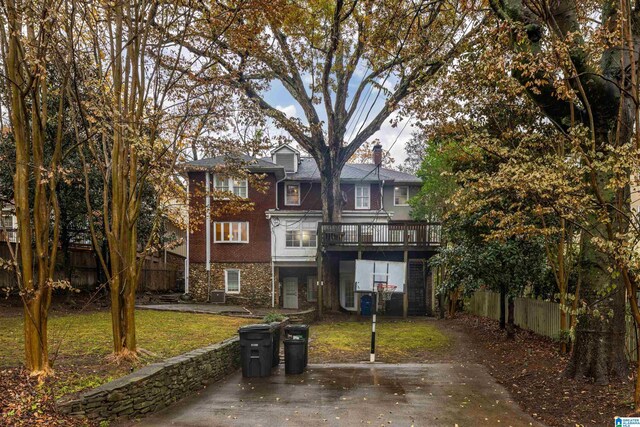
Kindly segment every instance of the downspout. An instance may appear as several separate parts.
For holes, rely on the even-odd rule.
[[[205,228],[206,236],[206,261],[207,283],[207,302],[210,302],[211,280],[211,273],[210,269],[211,265],[211,235],[210,212],[210,172],[207,170],[205,183],[206,187],[206,196],[205,200],[206,216],[205,220],[206,222]]]
[[[276,237],[271,217],[270,216],[269,220],[272,233],[273,236],[271,252],[272,250],[271,257],[271,307],[274,308],[275,306],[275,269],[274,254],[276,243]],[[275,194],[275,209],[279,210],[278,196],[279,194],[279,183],[283,182],[286,178],[286,170],[282,179],[276,181],[275,186],[276,191]]]
[[[189,273],[190,263],[189,259],[190,253],[189,245],[190,237],[190,203],[189,184],[189,180],[187,176],[187,216],[186,239],[186,247],[185,270],[185,285],[184,292],[185,294],[189,293]]]

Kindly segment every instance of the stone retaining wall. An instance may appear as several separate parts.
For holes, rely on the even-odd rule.
[[[289,314],[290,318],[289,319],[290,323],[297,323],[310,324],[317,320],[317,312],[315,308],[312,308],[307,310],[295,313]]]
[[[239,339],[237,336],[216,344],[189,352],[142,368],[129,375],[115,380],[87,392],[72,400],[62,400],[57,403],[60,412],[99,420],[120,418],[133,418],[157,411],[200,389],[206,384],[217,381],[240,367],[240,352]]]

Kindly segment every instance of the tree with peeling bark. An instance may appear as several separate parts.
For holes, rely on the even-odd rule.
[[[47,375],[51,370],[48,352],[48,314],[53,288],[67,285],[54,277],[59,238],[60,212],[56,187],[63,174],[59,167],[64,154],[62,148],[63,128],[66,124],[65,107],[67,100],[59,93],[69,80],[68,55],[62,48],[69,34],[64,32],[64,1],[25,1],[7,0],[0,2],[0,37],[3,68],[3,103],[8,111],[10,132],[15,144],[15,156],[13,190],[19,242],[14,249],[10,247],[24,309],[25,365],[33,375]]]
[[[171,206],[184,198],[184,190],[176,178],[176,166],[190,136],[187,124],[193,100],[182,84],[185,74],[171,65],[186,62],[179,49],[177,53],[151,22],[188,24],[189,16],[178,15],[176,8],[158,2],[133,1],[74,3],[78,17],[90,36],[82,37],[83,49],[76,52],[74,68],[77,78],[69,92],[74,101],[74,118],[77,138],[86,142],[77,149],[84,166],[86,197],[89,214],[89,226],[96,251],[107,277],[110,292],[114,357],[119,358],[135,358],[138,352],[135,328],[135,298],[141,269],[145,258],[160,240],[161,224]],[[88,189],[91,165],[96,165],[102,177],[101,211],[95,211]],[[151,189],[154,193],[154,209],[144,212],[144,194]],[[140,234],[141,215],[147,215],[152,227],[144,236]],[[102,237],[108,245],[107,257],[102,256]],[[97,220],[104,231],[104,236],[97,235]]]

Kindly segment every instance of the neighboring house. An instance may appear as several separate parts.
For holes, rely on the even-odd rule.
[[[189,179],[190,203],[209,212],[218,202],[208,194],[207,188],[226,188],[256,204],[252,211],[214,218],[210,213],[205,213],[204,225],[190,231],[187,256],[188,268],[187,289],[198,300],[210,300],[212,293],[225,293],[227,302],[242,304],[300,309],[316,305],[320,258],[328,258],[332,266],[330,273],[336,288],[324,287],[323,298],[325,307],[347,311],[359,310],[360,299],[354,291],[356,258],[408,262],[408,298],[396,294],[387,308],[394,314],[425,314],[431,311],[433,300],[429,271],[426,261],[434,252],[439,243],[439,225],[411,221],[409,199],[420,191],[421,181],[415,176],[381,167],[382,149],[376,144],[370,164],[346,164],[342,172],[343,211],[341,223],[322,224],[322,210],[320,176],[315,161],[287,145],[283,145],[272,151],[270,158],[258,159],[241,156],[249,172],[263,174],[270,185],[266,193],[257,192],[245,180],[229,180],[214,172],[225,160],[222,156],[187,163],[185,168]]]

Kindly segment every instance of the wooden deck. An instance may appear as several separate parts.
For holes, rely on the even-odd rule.
[[[391,248],[395,250],[433,250],[440,246],[441,236],[441,223],[408,221],[406,222],[374,223],[329,223],[323,222],[318,225],[319,247],[326,250],[361,250],[381,248]]]

